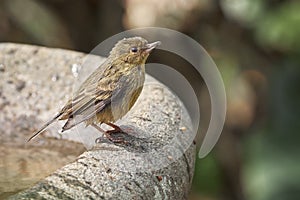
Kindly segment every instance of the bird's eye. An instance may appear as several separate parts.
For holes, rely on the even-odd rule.
[[[132,47],[130,51],[134,53],[136,53],[138,50],[138,48],[136,47]]]

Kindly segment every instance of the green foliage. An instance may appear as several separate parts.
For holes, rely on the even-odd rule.
[[[220,173],[220,169],[212,153],[203,159],[199,159],[197,156],[196,162],[195,173],[193,181],[193,191],[199,193],[205,194],[211,196],[209,195],[215,196],[213,195],[217,194],[220,189],[221,185]]]
[[[265,12],[257,22],[256,30],[256,34],[258,41],[261,45],[266,45],[270,48],[273,48],[282,51],[295,51],[300,53],[300,42],[299,38],[300,32],[300,1],[289,1],[274,9],[266,9]]]

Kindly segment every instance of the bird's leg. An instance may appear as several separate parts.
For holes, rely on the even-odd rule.
[[[94,123],[91,124],[91,125],[100,132],[106,135],[107,135],[106,131],[104,130],[100,127]]]
[[[105,123],[113,128],[113,130],[108,130],[107,132],[108,134],[119,133],[124,133],[124,131],[118,126],[110,122]]]
[[[117,125],[110,122],[105,123],[113,128],[114,129],[110,130],[106,131],[110,134],[118,133],[127,134],[129,133],[127,132],[133,132],[133,129],[131,128],[125,127],[127,128],[122,129]]]
[[[123,139],[115,138],[110,134],[113,132],[103,130],[103,129],[94,123],[91,124],[91,125],[100,132],[104,134],[106,137],[106,138],[115,143],[124,143],[125,141]],[[99,143],[101,140],[101,138],[98,138],[94,141],[97,143]],[[122,131],[119,127],[115,125],[117,127]],[[115,129],[111,131],[117,130]]]

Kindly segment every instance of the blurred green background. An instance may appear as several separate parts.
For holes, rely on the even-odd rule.
[[[300,168],[299,149],[300,135],[296,132],[300,131],[300,107],[296,104],[300,102],[300,39],[300,1],[296,0],[178,0],[128,0],[124,1],[70,0],[1,0],[0,5],[0,42],[15,42],[70,49],[89,53],[98,43],[113,35],[127,29],[146,26],[158,26],[174,29],[186,34],[196,40],[205,48],[215,61],[224,79],[227,94],[228,106],[226,123],[220,139],[213,151],[206,158],[197,160],[192,192],[189,199],[220,200],[281,200],[300,199]],[[202,82],[196,91],[201,103],[201,134],[207,129],[210,116],[209,97],[205,86]],[[163,62],[168,58],[156,53],[151,59]],[[198,137],[198,145],[201,145],[201,137]]]

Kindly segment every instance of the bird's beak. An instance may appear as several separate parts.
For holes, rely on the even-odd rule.
[[[147,44],[144,50],[145,50],[145,52],[149,53],[155,48],[162,43],[159,41],[155,41],[157,42],[149,43]]]

